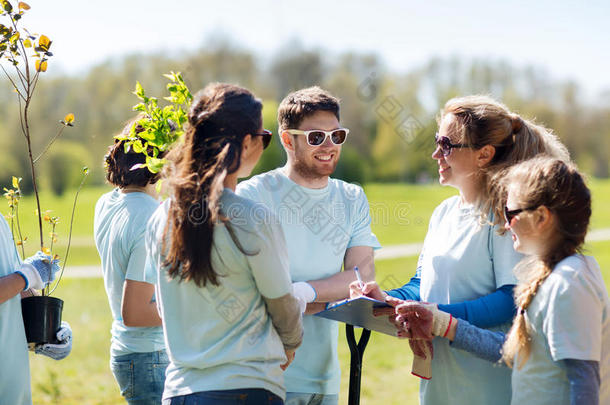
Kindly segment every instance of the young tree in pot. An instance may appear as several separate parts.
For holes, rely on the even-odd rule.
[[[21,132],[26,142],[34,194],[37,207],[36,211],[40,241],[40,252],[36,254],[42,258],[48,269],[49,280],[53,280],[53,266],[57,265],[59,256],[51,252],[56,239],[55,228],[59,219],[43,213],[41,209],[36,171],[36,164],[53,143],[62,133],[65,128],[73,126],[74,114],[67,114],[61,122],[58,131],[38,156],[34,157],[32,150],[32,142],[29,111],[40,75],[47,70],[48,61],[52,54],[49,50],[52,42],[47,36],[30,33],[27,29],[20,27],[21,19],[30,6],[20,1],[15,9],[9,0],[0,0],[0,5],[6,24],[0,24],[0,68],[12,86],[19,104],[19,120]],[[33,286],[42,286],[40,295],[34,291],[22,294],[22,311],[28,343],[38,349],[58,342],[57,333],[64,330],[61,325],[62,300],[49,296],[55,289],[62,275],[52,289],[50,284],[33,282]],[[19,220],[19,201],[21,197],[20,178],[13,178],[13,188],[9,190],[5,188],[5,196],[8,200],[11,212],[8,216],[16,245],[21,247],[21,258],[26,257],[23,245],[27,239],[23,235]],[[43,219],[51,225],[51,248],[46,247],[44,243]],[[22,275],[26,281],[26,288],[30,281],[35,279],[44,273],[44,269],[35,269]],[[70,237],[78,193],[88,174],[86,167],[83,172],[83,180],[75,196],[70,228]],[[63,264],[64,269],[70,246],[69,242]]]

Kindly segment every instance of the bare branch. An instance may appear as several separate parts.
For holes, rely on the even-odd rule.
[[[51,140],[40,154],[34,159],[33,163],[36,163],[47,151],[54,142],[63,132],[66,127],[67,126],[63,125],[62,126],[58,132]]]
[[[24,101],[26,101],[26,99],[20,91],[16,84],[12,79],[1,63],[0,66],[0,67],[7,77],[11,83],[13,87],[17,93],[21,98]]]

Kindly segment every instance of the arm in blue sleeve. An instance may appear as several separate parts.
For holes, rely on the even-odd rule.
[[[455,337],[451,345],[452,347],[467,351],[483,359],[494,363],[499,361],[501,357],[501,349],[506,338],[505,334],[501,332],[495,332],[479,328],[470,324],[466,321],[459,319],[457,324]]]
[[[595,361],[571,359],[559,360],[563,363],[570,385],[570,405],[583,404],[599,405],[600,374],[599,367],[599,362]]]
[[[411,300],[420,301],[420,291],[421,269],[421,265],[423,257],[423,251],[418,258],[418,263],[415,274],[408,283],[399,288],[387,291],[385,292],[389,295],[396,298],[404,300]]]
[[[399,288],[388,291],[386,291],[388,295],[397,298],[404,300],[413,300],[420,301],[420,278],[417,274],[412,277],[408,283]]]
[[[478,327],[485,328],[500,325],[513,319],[516,311],[513,295],[513,291],[514,285],[504,285],[492,293],[474,300],[453,304],[439,304],[438,309],[449,313],[458,318],[463,319]]]

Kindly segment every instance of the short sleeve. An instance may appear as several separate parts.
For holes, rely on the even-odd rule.
[[[499,288],[505,285],[517,285],[517,280],[513,271],[515,266],[523,257],[522,255],[514,250],[513,243],[510,232],[506,232],[502,235],[498,235],[497,230],[497,225],[489,230],[491,234],[490,253],[493,266],[496,284],[496,288]]]
[[[125,278],[130,280],[143,282],[154,283],[148,273],[146,264],[147,260],[146,245],[143,232],[138,239],[135,240],[130,252],[126,271]]]
[[[274,221],[269,221],[269,223],[262,222],[257,236],[259,242],[257,247],[258,253],[246,256],[253,274],[254,279],[258,289],[263,296],[270,299],[278,298],[292,291],[292,284],[289,272],[289,263],[287,249],[284,235],[280,226]]]
[[[375,249],[382,248],[376,236],[371,229],[371,221],[369,205],[365,194],[363,190],[359,189],[359,196],[357,200],[356,207],[353,213],[354,216],[352,230],[347,248],[358,246],[369,246]]]
[[[554,282],[550,290],[546,313],[542,323],[543,332],[547,340],[553,360],[573,359],[601,361],[603,303],[596,293],[580,274],[573,273],[573,277],[557,281],[554,273],[546,280]]]

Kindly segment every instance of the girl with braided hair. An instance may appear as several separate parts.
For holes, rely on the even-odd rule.
[[[355,282],[350,287],[354,295],[363,294],[382,301],[388,296],[401,300],[413,300],[433,303],[456,318],[464,319],[478,327],[507,330],[515,313],[513,290],[516,281],[512,270],[522,257],[514,251],[511,239],[502,226],[502,206],[497,187],[506,170],[517,163],[543,153],[565,160],[570,159],[567,150],[550,131],[511,112],[506,106],[487,96],[472,95],[449,100],[441,112],[435,141],[437,146],[432,156],[438,163],[440,184],[457,188],[460,194],[443,201],[433,212],[414,276],[408,283],[399,288],[383,292],[375,282],[367,283],[361,290]],[[436,339],[432,343],[434,356],[425,355],[431,348],[417,348],[421,341],[411,342],[416,354],[412,373],[422,378],[420,385],[420,404],[425,405],[509,405],[511,396],[510,383],[510,370],[493,366],[471,354],[452,348],[446,340]],[[394,315],[394,308],[387,308],[385,314]]]
[[[301,310],[292,293],[284,236],[278,222],[266,208],[235,194],[237,179],[249,176],[271,138],[271,132],[262,129],[262,102],[246,89],[229,84],[215,83],[207,86],[197,94],[191,108],[184,140],[168,153],[169,164],[164,174],[170,197],[155,212],[148,224],[146,239],[148,262],[157,272],[157,297],[170,363],[167,369],[163,398],[164,404],[216,403],[231,404],[282,404],[285,394],[283,371],[291,362],[302,338]]]
[[[582,176],[571,164],[547,157],[539,157],[519,164],[510,169],[503,183],[505,198],[505,227],[511,234],[515,249],[527,256],[514,269],[519,282],[514,292],[518,311],[508,334],[478,328],[461,319],[451,320],[446,336],[454,348],[466,350],[486,360],[497,362],[501,359],[512,369],[512,404],[545,405],[610,404],[610,389],[608,382],[610,367],[610,301],[597,263],[593,257],[583,255],[582,250],[591,214],[591,196]],[[420,331],[418,336],[431,338],[429,329],[447,320],[448,315],[436,309],[411,302],[399,305],[396,309],[401,322],[409,323]]]

